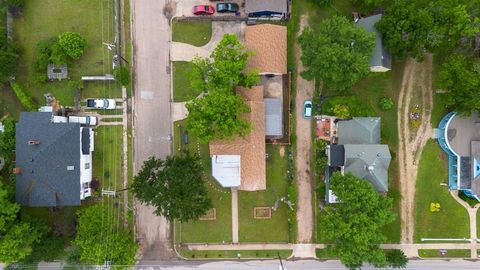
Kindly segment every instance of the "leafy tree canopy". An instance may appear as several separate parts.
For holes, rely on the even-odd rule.
[[[66,55],[74,59],[76,59],[80,58],[83,54],[86,46],[86,42],[85,38],[78,33],[74,32],[63,32],[58,38],[58,43],[59,45]]]
[[[33,245],[38,244],[43,235],[47,232],[47,228],[42,224],[17,220],[17,214],[20,209],[19,205],[10,201],[11,196],[2,183],[3,179],[0,179],[0,261],[8,265],[23,259],[31,254]]]
[[[315,78],[321,78],[325,88],[343,92],[349,89],[361,78],[369,74],[369,59],[373,52],[375,41],[374,33],[368,33],[361,28],[355,26],[353,22],[341,16],[335,16],[321,22],[319,26],[315,30],[311,28],[306,28],[299,38],[299,42],[302,50],[301,60],[306,69],[301,74],[304,78],[311,80]]]
[[[259,79],[258,75],[253,70],[246,73],[244,72],[249,54],[235,35],[226,34],[211,54],[209,58],[197,58],[193,60],[194,66],[190,78],[190,82],[193,88],[197,89],[206,94],[203,98],[190,101],[186,106],[189,113],[187,120],[187,128],[193,133],[199,137],[202,142],[207,142],[214,139],[222,139],[231,138],[236,135],[244,136],[250,132],[250,123],[240,117],[242,113],[250,112],[250,110],[241,97],[235,93],[237,86],[250,87],[254,85]]]
[[[203,168],[199,162],[199,157],[188,152],[184,152],[182,156],[167,157],[165,160],[157,159],[153,157],[144,162],[141,170],[135,178],[132,185],[133,191],[136,196],[140,201],[156,207],[155,214],[164,216],[171,221],[177,219],[183,222],[184,221],[195,219],[204,214],[212,207],[211,201],[208,197],[202,178],[202,172]]]
[[[3,122],[4,128],[4,132],[0,132],[0,157],[4,157],[6,162],[9,163],[12,161],[13,155],[13,151],[15,148],[15,122],[14,118],[11,117],[7,117]],[[2,211],[0,208],[0,212]]]
[[[330,188],[340,201],[340,203],[327,205],[319,226],[322,233],[328,241],[332,242],[331,251],[339,257],[343,264],[352,269],[360,268],[364,262],[383,267],[387,265],[387,259],[384,252],[378,247],[385,239],[380,229],[385,225],[393,221],[395,217],[391,210],[392,206],[392,200],[377,193],[371,184],[350,174],[342,175],[336,172],[330,179]]]
[[[220,90],[225,90],[234,91],[237,86],[251,87],[259,80],[258,75],[253,71],[244,73],[248,58],[250,54],[246,50],[244,46],[240,43],[236,35],[226,34],[219,43],[208,58],[195,58],[193,61],[194,67],[190,79],[192,87],[202,92],[206,92]]]
[[[137,246],[133,238],[132,233],[124,229],[122,224],[118,225],[119,217],[115,212],[110,209],[105,205],[100,203],[87,208],[79,212],[79,216],[76,236],[73,242],[80,254],[79,259],[81,263],[100,265],[107,261],[111,261],[113,265],[133,265]]]
[[[243,99],[240,95],[235,94],[225,91],[212,91],[202,98],[193,100],[187,103],[186,107],[189,112],[186,125],[187,129],[195,133],[201,141],[205,143],[214,139],[227,139],[236,135],[245,136],[250,132],[251,128],[250,122],[242,118],[240,114],[250,112],[250,108],[245,103]]]
[[[409,1],[407,0],[399,0],[392,3],[387,9],[381,20],[376,26],[379,31],[383,34],[384,42],[393,54],[402,58],[410,56],[422,60],[425,53],[434,51],[440,49],[447,49],[456,47],[459,42],[464,38],[472,38],[479,31],[477,25],[478,19],[472,16],[468,13],[468,9],[463,0]]]
[[[447,95],[447,106],[461,114],[469,114],[474,110],[480,110],[480,62],[477,60],[471,60],[462,55],[451,55],[446,59],[441,68],[439,75],[439,85],[447,90],[446,97]]]

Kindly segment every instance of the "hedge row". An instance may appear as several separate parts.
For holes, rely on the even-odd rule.
[[[10,84],[17,97],[24,108],[29,111],[35,111],[37,110],[37,106],[33,101],[25,92],[19,84],[14,82],[11,82]]]

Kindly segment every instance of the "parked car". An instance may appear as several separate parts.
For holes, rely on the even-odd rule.
[[[312,104],[311,100],[306,100],[304,103],[304,118],[309,119],[311,118],[312,112]]]
[[[97,125],[97,118],[94,116],[69,116],[68,118],[68,122],[71,123],[79,123],[85,125],[93,126]]]
[[[192,9],[192,13],[196,15],[210,15],[214,14],[215,10],[213,6],[214,5],[194,5]]]
[[[217,3],[216,6],[217,12],[222,13],[234,13],[238,11],[239,9],[239,5],[235,3]]]
[[[96,109],[115,109],[116,107],[116,103],[114,99],[87,99],[87,108]]]

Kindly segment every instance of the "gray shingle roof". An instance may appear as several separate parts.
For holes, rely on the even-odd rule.
[[[288,10],[288,7],[287,0],[246,0],[245,3],[245,11],[247,14],[252,13],[266,11],[285,14]]]
[[[29,206],[42,206],[49,207],[73,205],[80,205],[80,127],[79,123],[51,123],[52,114],[48,112],[23,112],[20,116],[20,120],[16,126],[16,165],[22,171],[16,175],[16,200],[19,204]],[[27,141],[39,140],[39,145],[29,145]]]
[[[265,110],[265,136],[283,136],[283,125],[282,118],[283,112],[282,103],[281,99],[275,98],[264,98]]]
[[[377,22],[381,20],[382,14],[377,14],[379,15],[375,15],[359,19],[357,22],[357,26],[362,28],[366,30],[367,32],[371,32],[376,34],[376,40],[374,52],[370,60],[370,66],[382,66],[386,68],[391,69],[392,65],[391,55],[383,45],[382,34],[376,30],[375,25]]]
[[[358,144],[348,144],[344,145],[345,153],[345,165],[344,169],[345,173],[349,172],[359,178],[367,180],[380,192],[388,192],[388,168],[391,160],[391,156],[387,145],[374,144],[370,145]]]
[[[338,121],[338,144],[380,144],[380,133],[381,119],[378,117],[355,117],[350,120]]]
[[[329,163],[328,165],[332,167],[339,167],[344,166],[345,156],[345,152],[344,147],[343,145],[331,144],[329,147]]]

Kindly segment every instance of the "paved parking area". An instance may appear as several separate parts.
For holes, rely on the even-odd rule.
[[[240,11],[240,17],[245,17],[244,6],[245,1],[243,0],[230,0],[222,1],[188,0],[175,0],[176,6],[176,11],[174,16],[178,17],[187,16],[196,16],[192,14],[192,7],[195,5],[204,5],[208,4],[212,5],[216,8],[216,4],[219,3],[229,2],[230,3],[236,3],[239,5]],[[215,12],[214,14],[209,16],[230,16],[234,17],[236,15],[233,13],[221,13]]]

